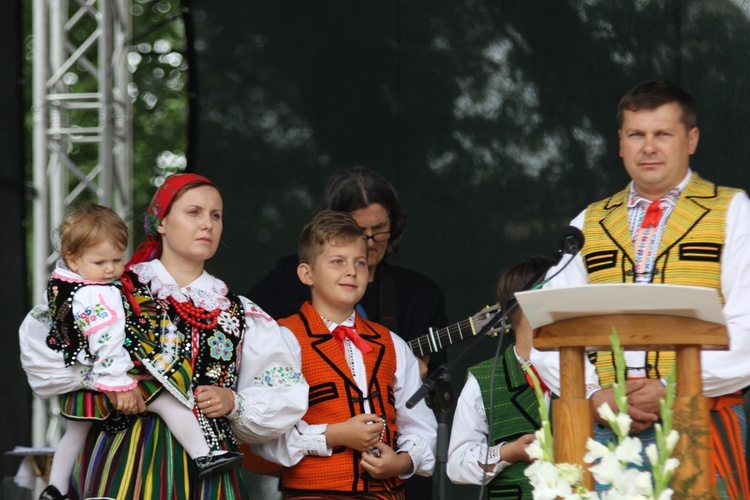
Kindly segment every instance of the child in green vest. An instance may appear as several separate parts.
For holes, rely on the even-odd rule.
[[[488,484],[489,498],[532,498],[532,489],[524,471],[530,460],[526,448],[535,438],[534,433],[541,425],[538,400],[523,367],[529,363],[534,333],[520,307],[516,306],[507,313],[511,328],[506,334],[514,335],[514,341],[498,359],[489,359],[470,368],[455,412],[448,455],[447,474],[455,484]],[[498,304],[505,304],[535,276],[549,264],[549,257],[530,257],[503,272],[498,282],[497,297]],[[550,391],[543,386],[545,397],[549,398]]]

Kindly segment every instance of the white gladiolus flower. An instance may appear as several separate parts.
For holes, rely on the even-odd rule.
[[[543,460],[543,450],[538,440],[535,440],[527,446],[526,451],[529,456],[531,460]]]
[[[523,473],[529,478],[534,490],[534,498],[537,500],[555,500],[559,497],[565,498],[569,496],[573,493],[571,485],[559,476],[556,466],[548,462],[537,462],[532,463]]]
[[[673,458],[668,458],[664,465],[664,470],[663,468],[664,473],[669,473],[674,472],[674,471],[680,463],[679,459]]]
[[[674,493],[672,489],[668,488],[667,488],[659,495],[658,500],[671,500],[673,493]]]
[[[647,456],[652,464],[657,463],[658,459],[658,453],[659,453],[657,445],[653,443],[647,446],[645,452]]]
[[[611,424],[616,418],[615,414],[611,408],[607,403],[603,403],[597,410],[601,418],[605,420]]]
[[[635,482],[636,490],[640,493],[649,497],[653,494],[653,484],[651,474],[643,471],[639,471],[635,478]]]
[[[615,450],[615,454],[621,462],[630,462],[640,466],[642,463],[642,458],[640,455],[642,448],[642,443],[638,438],[628,437],[620,442]]]
[[[602,457],[598,464],[595,465],[590,468],[591,473],[593,474],[597,482],[604,484],[612,484],[618,477],[622,475],[624,468],[617,458],[614,453],[610,453]]]
[[[556,467],[559,474],[561,478],[569,483],[569,484],[574,486],[579,484],[583,478],[583,472],[580,466],[573,464],[562,463],[564,464],[557,464]]]
[[[584,457],[584,461],[587,463],[591,463],[613,452],[603,444],[598,442],[591,438],[590,437],[587,441],[586,447],[588,451]]]
[[[538,474],[543,462],[539,461],[534,461],[528,465],[524,471],[524,475],[528,477],[533,482]]]
[[[651,464],[651,472],[639,470],[635,466],[643,466],[644,445],[640,440],[629,435],[632,421],[626,410],[627,402],[626,382],[622,370],[617,370],[614,395],[619,404],[614,408],[605,403],[597,409],[598,414],[612,429],[615,435],[614,442],[604,444],[589,438],[586,443],[586,453],[583,458],[584,462],[591,465],[587,468],[597,483],[608,489],[601,492],[589,491],[582,483],[585,470],[578,464],[555,464],[552,458],[553,441],[548,415],[542,413],[542,428],[536,432],[536,439],[526,449],[532,461],[524,471],[533,489],[533,498],[537,500],[612,500],[671,500],[674,493],[668,486],[671,475],[681,462],[670,455],[678,443],[679,433],[672,429],[673,420],[671,410],[674,403],[675,369],[668,375],[667,397],[662,402],[664,420],[654,428],[658,442],[645,447],[645,453]],[[618,366],[625,363],[624,355],[618,338],[615,332],[612,337],[613,352]],[[659,475],[659,482],[654,480],[653,473]]]
[[[676,445],[679,440],[679,434],[677,430],[672,429],[665,438],[669,453],[670,453],[675,449]]]
[[[641,491],[637,487],[637,483],[636,479],[639,472],[635,469],[624,469],[614,479],[611,483],[614,491],[616,491],[625,497],[630,498],[641,494]]]
[[[615,420],[616,424],[612,425],[613,429],[616,427],[619,431],[618,435],[626,435],[629,433],[632,420],[628,414],[624,413],[621,413],[616,416]]]

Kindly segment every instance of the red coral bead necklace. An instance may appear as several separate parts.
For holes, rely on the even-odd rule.
[[[180,317],[192,326],[198,329],[212,329],[217,325],[219,312],[221,312],[220,307],[211,311],[207,311],[201,308],[194,306],[189,300],[185,302],[180,302],[169,296],[170,302]]]

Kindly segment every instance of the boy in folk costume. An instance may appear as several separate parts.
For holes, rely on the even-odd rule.
[[[421,385],[418,362],[404,341],[381,325],[361,318],[354,309],[366,289],[368,276],[366,239],[350,215],[323,210],[303,229],[299,244],[300,263],[298,270],[299,279],[311,288],[312,301],[304,304],[299,313],[280,321],[282,332],[294,353],[301,358],[303,373],[310,386],[309,409],[300,422],[283,436],[264,445],[253,445],[253,451],[264,458],[283,465],[280,487],[286,499],[329,497],[404,499],[404,480],[414,474],[431,476],[435,463],[436,422],[432,412],[423,401],[408,410],[404,403]]]
[[[459,398],[454,418],[448,454],[447,473],[452,482],[459,484],[488,484],[489,498],[506,498],[529,499],[533,497],[530,483],[524,472],[530,461],[526,448],[535,438],[534,433],[541,425],[540,407],[530,378],[524,368],[531,365],[529,361],[534,333],[520,306],[506,312],[514,339],[500,359],[493,358],[469,368],[466,382]],[[497,302],[504,305],[550,262],[548,257],[530,257],[503,272],[498,282]],[[550,392],[542,382],[542,390],[549,406]]]

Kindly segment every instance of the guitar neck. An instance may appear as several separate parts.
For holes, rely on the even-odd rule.
[[[423,356],[437,352],[455,343],[466,339],[475,336],[477,331],[473,322],[472,317],[440,329],[430,329],[429,333],[414,339],[407,342],[413,353],[418,356]]]

